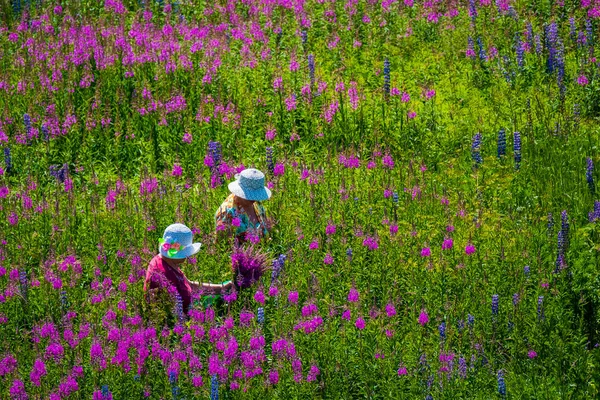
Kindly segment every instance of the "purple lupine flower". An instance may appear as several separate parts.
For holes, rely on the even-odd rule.
[[[501,397],[504,398],[506,397],[506,386],[504,378],[504,373],[501,369],[497,374],[498,392]]]
[[[481,133],[477,133],[473,138],[472,140],[472,144],[471,148],[472,158],[475,162],[476,167],[477,166],[482,163],[483,160],[481,154],[481,149],[482,137]]]
[[[440,337],[440,340],[443,341],[446,339],[446,323],[444,322],[442,322],[439,326],[438,328]]]
[[[594,166],[593,160],[589,157],[586,160],[587,167],[586,168],[586,180],[591,193],[594,194],[595,192],[595,184],[593,176]]]
[[[498,314],[499,299],[499,296],[496,294],[495,293],[492,297],[492,301],[491,306],[493,316]]]
[[[384,87],[384,93],[386,100],[389,98],[390,92],[390,63],[388,58],[386,57],[384,61],[384,67],[383,71],[384,79],[384,84],[383,89]]]
[[[521,158],[521,136],[519,132],[514,132],[514,140],[513,147],[515,164],[515,168],[518,169],[520,168]]]

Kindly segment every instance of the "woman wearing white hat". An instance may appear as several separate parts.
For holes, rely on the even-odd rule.
[[[248,239],[248,235],[253,235],[258,238],[266,236],[268,232],[267,220],[264,208],[260,202],[271,198],[271,191],[265,187],[265,178],[262,172],[253,168],[249,168],[244,170],[236,176],[236,180],[227,185],[231,193],[221,205],[215,214],[216,229],[217,233],[224,232],[235,235],[238,242],[243,242]]]
[[[148,267],[144,284],[144,291],[160,288],[166,288],[169,293],[173,295],[178,294],[182,304],[182,311],[187,314],[192,298],[192,291],[197,290],[201,288],[212,293],[220,293],[230,288],[232,284],[230,281],[223,284],[200,283],[195,281],[190,281],[180,269],[181,264],[189,257],[195,254],[200,250],[201,244],[192,242],[193,234],[191,230],[186,226],[179,223],[168,226],[165,230],[159,245],[159,254],[152,259]]]

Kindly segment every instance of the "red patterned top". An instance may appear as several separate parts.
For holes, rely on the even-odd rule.
[[[186,314],[191,303],[192,293],[192,289],[183,272],[179,269],[170,265],[158,254],[149,263],[144,284],[144,290],[159,288],[166,288],[171,295],[178,293],[182,300],[183,310]]]

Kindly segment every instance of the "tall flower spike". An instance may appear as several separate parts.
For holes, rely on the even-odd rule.
[[[586,180],[590,191],[593,195],[595,192],[595,184],[593,176],[594,168],[594,164],[592,159],[588,157],[586,161],[587,161],[586,174]]]
[[[495,293],[492,297],[492,301],[491,306],[493,316],[498,314],[499,300],[499,296],[496,294]]]
[[[4,159],[6,168],[6,172],[11,172],[12,170],[13,165],[12,162],[11,152],[9,147],[5,147],[4,150]]]
[[[514,140],[513,147],[515,164],[515,168],[518,169],[520,168],[521,158],[521,136],[519,132],[514,132]]]
[[[308,60],[309,76],[310,80],[311,88],[313,88],[315,84],[315,62],[313,53],[308,55]]]
[[[218,390],[219,384],[218,379],[216,374],[211,376],[211,385],[210,400],[218,400],[219,398],[219,388]]]
[[[506,136],[504,128],[500,128],[498,135],[497,146],[497,154],[498,158],[500,158],[505,155],[506,155]]]
[[[385,58],[384,63],[383,76],[384,74],[384,92],[386,100],[389,98],[390,92],[390,63],[388,58]]]
[[[480,132],[473,136],[471,149],[472,155],[472,159],[475,161],[476,167],[480,164],[482,163],[481,148],[482,136]]]

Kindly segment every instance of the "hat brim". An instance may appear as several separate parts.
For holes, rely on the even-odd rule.
[[[183,259],[191,256],[197,253],[200,249],[202,243],[194,243],[190,245],[179,251],[173,256],[168,256],[168,252],[164,251],[161,245],[159,245],[159,251],[161,256],[172,259]]]
[[[254,201],[261,201],[268,200],[272,194],[270,190],[266,186],[260,189],[254,190],[245,190],[239,185],[239,181],[236,180],[228,185],[229,190],[236,196],[247,200]]]

